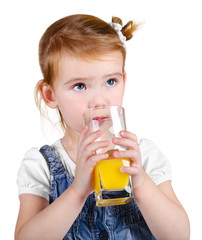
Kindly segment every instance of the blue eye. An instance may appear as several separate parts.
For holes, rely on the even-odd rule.
[[[114,79],[109,79],[106,84],[106,85],[110,86],[114,86],[116,82]]]
[[[72,88],[77,91],[81,91],[85,90],[85,87],[83,83],[79,83],[77,84]]]

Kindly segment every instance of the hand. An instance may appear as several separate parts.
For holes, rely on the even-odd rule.
[[[98,149],[108,147],[109,145],[109,141],[96,141],[96,138],[97,139],[101,136],[102,132],[99,130],[93,133],[88,133],[89,129],[88,126],[85,126],[79,138],[77,152],[76,166],[75,177],[73,184],[74,187],[81,196],[83,196],[87,197],[92,191],[92,174],[94,167],[96,163],[103,159],[107,159],[108,158],[108,154],[95,154],[95,153]]]
[[[121,131],[120,134],[121,138],[116,138],[116,137],[112,140],[115,145],[119,145],[127,148],[126,149],[125,151],[114,151],[113,155],[117,158],[127,158],[131,160],[131,162],[130,167],[122,166],[120,170],[125,173],[131,174],[133,187],[134,189],[140,186],[143,182],[145,178],[145,174],[146,174],[142,166],[141,155],[140,149],[138,143],[138,141],[137,136],[127,131]]]

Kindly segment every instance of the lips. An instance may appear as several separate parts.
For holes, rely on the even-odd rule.
[[[109,118],[102,116],[98,117],[94,117],[93,120],[98,122],[100,126],[100,124],[101,124]]]

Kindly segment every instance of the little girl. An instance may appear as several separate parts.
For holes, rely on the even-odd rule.
[[[92,172],[96,163],[101,160],[108,158],[108,154],[93,154],[97,149],[108,147],[108,142],[102,141],[96,141],[101,135],[100,131],[89,133],[88,127],[83,125],[83,114],[88,108],[112,105],[122,105],[126,78],[124,67],[126,55],[125,41],[130,39],[137,26],[132,20],[122,27],[122,20],[114,17],[111,24],[107,23],[96,17],[87,15],[71,15],[55,22],[46,30],[40,41],[39,48],[39,62],[44,77],[36,86],[37,103],[39,107],[42,99],[48,107],[58,110],[64,130],[64,137],[50,146],[45,145],[40,149],[32,148],[26,153],[18,173],[18,183],[20,199],[20,207],[15,234],[15,240],[27,240],[38,239],[42,240],[71,239],[107,239],[128,240],[151,239],[188,240],[190,231],[189,222],[186,212],[176,197],[171,185],[171,171],[169,163],[162,153],[152,141],[145,139],[138,140],[135,134],[128,131],[120,131],[120,138],[113,138],[113,143],[126,147],[126,151],[114,152],[114,157],[131,159],[131,167],[122,167],[120,171],[131,174],[134,194],[134,199],[125,205],[104,207],[97,207],[91,183]]]

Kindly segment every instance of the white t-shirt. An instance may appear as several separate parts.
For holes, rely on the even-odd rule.
[[[46,198],[49,202],[50,188],[50,175],[49,168],[46,161],[40,152],[38,148],[31,148],[25,155],[22,161],[17,177],[18,191],[19,195],[26,193],[37,195]],[[157,185],[167,180],[171,180],[171,167],[169,162],[162,153],[159,149],[151,140],[146,139],[142,139],[139,141],[139,145],[141,153],[143,167],[145,171],[153,181]],[[59,156],[65,169],[66,169],[72,178],[75,174],[75,164],[70,158],[67,154],[60,140],[58,140],[52,145]]]

